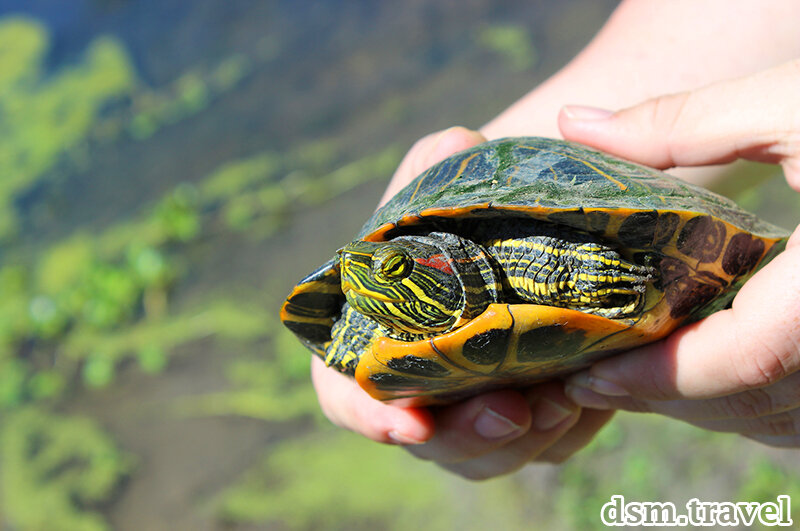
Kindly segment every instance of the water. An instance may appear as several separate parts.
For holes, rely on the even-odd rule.
[[[67,428],[36,428],[67,456],[50,474],[55,479],[75,465],[83,469],[51,491],[30,479],[38,454],[16,454],[15,434],[6,429],[0,447],[2,488],[31,493],[27,504],[12,508],[8,497],[0,496],[0,522],[17,529],[47,529],[52,523],[37,523],[36,496],[54,496],[86,523],[89,512],[118,529],[391,528],[418,517],[433,527],[476,529],[488,521],[522,529],[533,518],[543,526],[565,515],[539,494],[560,482],[558,507],[574,496],[602,498],[607,490],[589,493],[587,485],[609,475],[606,468],[587,478],[570,469],[532,470],[483,487],[467,485],[395,451],[341,436],[320,421],[305,371],[306,356],[280,334],[276,317],[279,303],[297,279],[350,239],[379,199],[393,166],[368,158],[382,152],[394,161],[420,136],[455,123],[476,128],[557,69],[586,43],[613,7],[614,2],[414,2],[377,4],[372,2],[116,1],[0,2],[0,23],[24,15],[24,36],[48,44],[25,63],[32,70],[22,88],[0,94],[0,101],[23,102],[29,110],[13,135],[18,182],[0,194],[11,224],[0,226],[3,302],[0,312],[0,370],[2,425],[24,426],[28,410],[52,419],[90,418],[115,447],[108,487],[94,497],[75,496],[77,479],[98,471],[66,439]],[[382,489],[393,470],[414,470],[415,479],[405,480],[407,508],[387,495],[365,508],[356,498]],[[358,160],[367,168],[337,191],[325,191],[331,172]],[[614,437],[627,428],[624,423],[604,437],[609,462],[637,462]],[[344,480],[363,490],[343,500],[334,496]],[[271,456],[280,456],[296,473],[282,472]],[[748,199],[755,206],[774,204],[757,194]],[[333,464],[364,459],[341,473]],[[9,473],[11,459],[22,462],[18,476]],[[99,45],[105,59],[92,59],[91,47]],[[16,58],[21,39],[3,53]],[[33,102],[55,101],[34,114]],[[292,490],[315,493],[317,504]],[[113,74],[121,77],[115,89],[106,87]],[[702,434],[678,432],[681,437],[703,440]],[[430,500],[413,498],[428,487]],[[73,520],[60,516],[60,528]]]

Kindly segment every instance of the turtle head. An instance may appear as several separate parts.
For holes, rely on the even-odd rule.
[[[434,233],[428,236],[402,236],[387,242],[354,241],[341,251],[342,288],[348,302],[354,309],[395,331],[421,335],[429,335],[446,331],[459,326],[481,311],[496,298],[495,286],[485,289],[475,281],[475,260],[485,260],[485,256],[476,245],[469,242],[475,249],[476,256],[470,256],[462,243],[468,240],[444,233]],[[471,292],[481,292],[477,295],[465,293],[465,285],[472,286]],[[482,268],[488,270],[494,285],[491,267],[486,263]],[[484,283],[478,274],[478,282]]]

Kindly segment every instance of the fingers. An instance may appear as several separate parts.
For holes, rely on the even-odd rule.
[[[767,445],[775,447],[792,448],[797,448],[800,444],[800,436],[796,435],[782,436],[758,435],[748,435],[747,437]]]
[[[738,433],[773,446],[797,446],[800,442],[800,340],[800,310],[796,302],[800,297],[800,275],[795,266],[800,258],[800,227],[790,239],[786,250],[746,283],[735,299],[732,308],[681,329],[665,340],[601,362],[567,379],[565,391],[572,401],[586,408],[655,412],[683,420],[709,430]]]
[[[738,433],[773,446],[800,446],[800,372],[800,306],[800,277],[796,265],[800,259],[800,227],[790,239],[784,252],[746,283],[736,297],[732,307],[679,330],[665,340],[602,362],[567,379],[566,392],[571,399],[586,408],[656,412],[687,421],[706,429]],[[800,105],[795,104],[800,88],[800,61],[796,60],[749,77],[711,85],[699,90],[659,97],[617,113],[584,107],[564,107],[558,121],[565,138],[582,142],[635,161],[659,167],[704,165],[728,162],[738,158],[781,164],[789,184],[800,192]]]
[[[411,181],[431,166],[453,154],[486,141],[485,137],[478,132],[457,126],[435,133],[429,134],[415,143],[401,162],[379,203],[381,206]]]
[[[506,390],[483,394],[460,403],[439,408],[434,412],[436,427],[436,435],[425,444],[409,448],[410,452],[419,458],[445,463],[464,461],[489,452],[522,435],[531,427],[531,414],[525,397],[517,391]]]
[[[375,441],[394,444],[420,444],[431,438],[434,432],[433,417],[426,408],[400,408],[373,399],[350,378],[326,367],[320,358],[313,356],[311,369],[312,379],[317,392],[320,405],[326,417],[338,426],[351,430]]]
[[[714,84],[699,90],[658,97],[616,113],[578,106],[564,107],[559,116],[559,126],[565,138],[587,144],[634,161],[661,168],[726,163],[738,158],[782,164],[788,181],[795,189],[800,190],[800,105],[795,105],[800,89],[800,60],[796,60],[752,76]]]
[[[433,419],[429,411],[423,408],[401,408],[374,400],[351,379],[325,367],[321,360],[314,357],[312,363],[312,377],[323,413],[334,423],[379,442],[405,444],[419,444],[432,437],[434,428]],[[455,127],[427,136],[415,143],[402,161],[381,201],[381,205],[414,178],[435,163],[458,151],[477,145],[486,140],[480,133],[461,127]]]
[[[572,376],[567,380],[571,397],[587,407],[599,407],[599,403],[589,403],[585,394],[576,393],[577,388],[587,389],[605,397],[613,407],[620,403],[612,399],[629,396],[636,400],[666,400],[711,398],[763,387],[780,381],[800,368],[800,293],[800,245],[796,244],[800,231],[799,227],[786,250],[750,279],[736,296],[731,309],[718,312],[703,320],[679,329],[665,340],[598,362],[588,370]]]
[[[564,395],[560,381],[538,385],[523,392],[505,390],[479,396],[459,404],[443,408],[435,413],[437,430],[436,435],[425,444],[408,447],[409,451],[418,457],[435,461],[443,467],[468,479],[484,479],[513,472],[531,461],[541,458],[542,454],[559,445],[561,438],[580,422],[581,410]],[[569,447],[552,451],[553,459],[562,460],[584,446],[599,428],[596,423],[587,423],[593,431],[571,437]]]
[[[504,390],[483,394],[457,404],[435,408],[434,413],[425,408],[400,408],[377,401],[370,397],[351,379],[325,367],[321,360],[315,357],[312,362],[312,376],[324,414],[335,424],[379,442],[404,445],[415,456],[436,462],[444,468],[469,479],[484,479],[512,472],[532,461],[549,462],[562,462],[590,442],[596,433],[613,416],[613,411],[582,410],[567,398],[560,382],[544,383],[524,391]]]
[[[715,398],[700,400],[648,400],[626,396],[611,396],[595,393],[587,388],[568,384],[566,392],[570,398],[586,407],[590,406],[600,409],[622,409],[630,411],[658,413],[694,423],[734,418],[751,419],[781,414],[800,407],[800,372],[797,372],[770,386],[735,393]]]
[[[573,400],[586,406],[592,404],[597,407],[653,412],[686,421],[701,428],[715,431],[736,433],[775,446],[795,446],[800,444],[800,373],[795,373],[772,385],[707,400],[640,400],[629,396],[619,397],[608,397],[594,394],[584,389],[568,386],[567,393]]]
[[[800,409],[756,418],[734,418],[692,422],[697,426],[709,430],[715,431],[736,433],[751,437],[797,437],[800,413]]]
[[[323,412],[333,423],[380,442],[401,444],[418,457],[434,461],[454,472],[471,479],[482,479],[512,472],[532,460],[560,462],[585,446],[614,413],[606,411],[583,411],[565,396],[562,382],[552,382],[538,385],[523,392],[506,390],[483,394],[457,404],[436,408],[434,412],[424,408],[400,408],[374,400],[351,379],[325,367],[321,360],[315,357],[312,366],[312,376]],[[457,127],[424,138],[414,145],[399,167],[382,201],[386,200],[430,166],[454,153],[486,141],[480,133]]]
[[[599,410],[587,408],[583,408],[577,422],[554,444],[550,446],[537,456],[533,461],[545,463],[562,463],[589,444],[600,430],[610,421],[614,414],[615,410]]]

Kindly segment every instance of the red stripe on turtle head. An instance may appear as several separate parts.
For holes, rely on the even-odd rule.
[[[442,254],[435,254],[425,258],[415,258],[415,262],[421,265],[437,269],[449,275],[453,275],[454,271],[452,267],[452,260],[444,255]]]

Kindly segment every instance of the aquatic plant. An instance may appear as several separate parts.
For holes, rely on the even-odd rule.
[[[531,69],[537,62],[538,56],[528,29],[522,25],[511,24],[503,25],[499,24],[486,26],[477,33],[477,42],[484,47],[498,54],[511,71],[521,71]]]
[[[350,433],[329,430],[280,444],[273,448],[236,484],[223,493],[219,503],[219,513],[222,520],[240,523],[280,523],[292,529],[351,529],[370,522],[373,528],[400,529],[446,529],[448,503],[443,503],[448,497],[446,485],[430,466],[390,447],[372,443]]]
[[[140,90],[132,95],[132,118],[126,125],[127,132],[137,140],[147,139],[163,127],[174,124],[203,111],[216,99],[234,88],[245,78],[252,68],[252,59],[242,54],[234,54],[223,59],[209,68],[197,67],[183,73],[170,83],[167,87],[156,90]]]
[[[0,160],[3,160],[4,174],[0,184],[0,239],[6,239],[14,234],[17,225],[13,199],[56,164],[61,157],[79,148],[86,140],[103,107],[111,101],[131,93],[135,83],[134,71],[123,46],[111,37],[99,37],[90,43],[81,60],[54,73],[45,73],[43,65],[50,44],[48,30],[34,19],[19,17],[4,17],[0,22],[0,49],[8,51],[0,55],[0,106],[4,110],[0,115],[0,127],[4,131],[0,149]]]
[[[158,226],[161,232],[161,240],[157,243],[164,244],[174,241],[184,243],[188,242],[197,236],[201,228],[201,223],[198,200],[198,193],[194,185],[187,183],[181,183],[159,201],[153,210],[151,216],[152,221]]]
[[[62,346],[64,359],[76,362],[84,361],[89,366],[84,368],[83,375],[96,387],[109,383],[117,364],[129,356],[137,359],[150,370],[165,366],[166,360],[156,358],[161,354],[166,354],[178,345],[212,336],[235,339],[241,341],[251,341],[264,335],[271,317],[263,309],[232,301],[216,300],[196,303],[202,308],[164,317],[154,320],[142,320],[118,330],[103,330],[86,327],[76,330],[64,339]]]
[[[770,502],[774,503],[777,495],[788,495],[792,501],[800,499],[800,478],[795,474],[769,459],[763,456],[750,462],[744,474],[744,478],[739,488],[735,501],[742,501],[763,503]],[[790,515],[793,521],[797,522],[800,517],[800,508],[794,503]]]
[[[229,385],[224,390],[179,397],[163,415],[247,417],[276,428],[254,466],[223,488],[227,476],[201,488],[206,497],[223,494],[202,506],[203,517],[249,526],[266,522],[280,528],[583,529],[598,527],[597,512],[615,489],[633,496],[644,493],[677,500],[690,485],[699,491],[770,499],[779,491],[796,492],[796,477],[765,458],[750,466],[740,457],[753,449],[667,420],[622,416],[573,461],[560,468],[546,467],[477,485],[458,480],[395,449],[327,428],[308,380],[309,354],[274,322],[276,273],[268,271],[243,289],[233,275],[220,275],[209,290],[208,271],[193,261],[222,240],[261,244],[293,219],[368,180],[389,178],[406,146],[391,146],[354,161],[346,145],[365,145],[356,135],[376,130],[380,122],[332,131],[326,137],[300,141],[283,150],[267,145],[202,175],[175,175],[192,183],[163,183],[167,191],[105,226],[94,226],[56,241],[13,240],[16,216],[14,199],[30,193],[37,180],[70,175],[76,166],[94,171],[92,156],[97,143],[143,141],[159,131],[194,116],[199,123],[220,97],[240,86],[261,62],[274,60],[297,39],[293,29],[284,43],[278,32],[264,34],[249,50],[180,71],[162,87],[143,86],[118,41],[102,37],[66,65],[45,66],[51,41],[44,26],[30,19],[13,18],[0,28],[0,107],[9,109],[0,152],[18,172],[0,187],[0,238],[13,245],[4,247],[0,275],[0,525],[14,529],[106,529],[101,513],[111,507],[116,490],[133,469],[132,458],[118,450],[97,422],[63,413],[76,385],[91,388],[112,386],[121,365],[146,372],[139,382],[166,369],[177,353],[188,358],[216,343]],[[537,59],[533,36],[519,25],[488,26],[472,33],[484,56],[512,71],[534,68]],[[379,106],[382,123],[394,124],[391,133],[403,137],[413,109],[424,109],[425,84],[416,91],[396,91]],[[45,231],[48,237],[68,229],[70,220],[58,220],[59,231]],[[707,488],[714,479],[724,487]],[[114,396],[113,388],[97,396]],[[152,148],[144,141],[136,148]]]
[[[176,402],[175,410],[177,414],[185,416],[217,416],[222,415],[252,418],[275,422],[314,416],[319,416],[319,406],[314,392],[308,381],[310,354],[289,331],[281,328],[276,331],[269,327],[272,342],[271,355],[260,354],[254,357],[241,357],[230,362],[226,370],[226,375],[231,384],[231,388],[223,392],[199,394]]]
[[[108,524],[97,511],[97,507],[109,498],[125,476],[132,470],[134,462],[130,456],[119,451],[113,442],[96,423],[88,418],[51,413],[39,408],[25,408],[5,416],[0,434],[0,505],[3,509],[0,522],[16,529],[56,529],[66,531],[100,531],[108,529]]]
[[[139,219],[111,226],[95,237],[81,231],[40,251],[32,275],[23,267],[6,267],[0,281],[9,284],[8,295],[0,304],[0,314],[10,317],[0,325],[0,339],[12,349],[28,340],[58,341],[68,364],[61,364],[61,371],[80,370],[84,381],[92,387],[103,387],[113,380],[116,365],[126,356],[136,357],[149,372],[165,368],[168,349],[214,330],[227,335],[226,322],[235,322],[237,326],[250,322],[259,312],[232,320],[223,320],[199,331],[182,316],[169,316],[168,292],[183,274],[173,257],[193,241],[219,216],[229,229],[238,230],[258,223],[260,237],[266,237],[279,227],[292,208],[317,204],[375,177],[386,175],[399,159],[400,151],[394,146],[326,173],[312,172],[335,154],[327,141],[309,145],[308,171],[296,171],[278,181],[279,171],[286,171],[288,160],[302,160],[298,152],[282,157],[267,152],[226,164],[196,184],[179,184],[150,206],[145,206]],[[49,366],[35,367],[21,360],[9,374],[9,389],[15,389],[13,404],[25,396],[51,396],[55,390],[64,390],[64,377],[59,385],[45,386],[50,392],[29,392],[20,388],[19,380],[33,378],[39,370],[50,370]],[[250,205],[244,214],[240,208]]]

